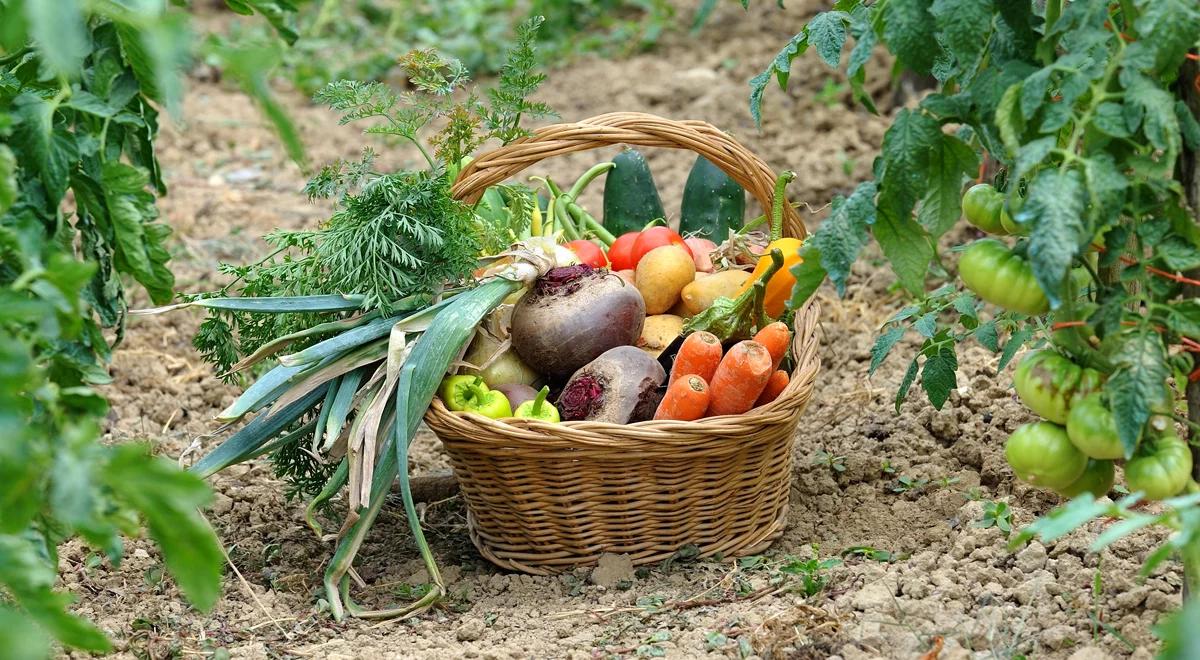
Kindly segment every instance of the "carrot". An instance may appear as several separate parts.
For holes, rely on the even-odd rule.
[[[777,398],[787,386],[790,381],[790,376],[786,371],[780,370],[776,370],[771,376],[755,404],[755,407],[761,406],[771,402]]]
[[[766,347],[771,356],[773,370],[777,370],[788,351],[791,335],[786,323],[777,321],[771,323],[760,330],[752,339]]]
[[[741,414],[751,409],[764,389],[773,371],[770,353],[762,344],[751,340],[740,342],[729,349],[717,369],[710,386],[711,391],[708,415],[718,415]]]
[[[706,383],[710,383],[721,359],[722,349],[719,339],[712,333],[704,331],[696,331],[687,336],[682,343],[673,364],[668,385],[685,376],[696,375],[703,379]]]
[[[689,421],[697,420],[705,415],[710,399],[710,392],[707,384],[700,376],[690,375],[681,378],[669,386],[655,414],[654,419]]]

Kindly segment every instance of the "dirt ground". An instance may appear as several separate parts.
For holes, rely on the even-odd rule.
[[[301,503],[286,500],[266,461],[235,467],[212,479],[217,495],[210,517],[230,556],[223,598],[208,616],[191,610],[161,568],[151,543],[133,540],[121,567],[89,566],[87,548],[71,544],[62,553],[65,586],[80,596],[78,608],[115,638],[119,657],[539,658],[680,657],[916,658],[940,646],[940,659],[1033,657],[1086,659],[1151,656],[1157,646],[1150,627],[1180,602],[1181,571],[1169,561],[1142,582],[1135,573],[1157,539],[1151,532],[1133,536],[1096,555],[1087,550],[1101,523],[1046,547],[1036,543],[1011,554],[999,529],[977,527],[985,502],[1006,501],[1020,525],[1049,510],[1058,500],[1014,482],[1001,453],[1006,434],[1031,418],[995,370],[997,357],[975,345],[960,353],[959,388],[940,413],[916,393],[897,415],[891,400],[914,344],[906,344],[872,379],[867,377],[870,349],[880,322],[903,303],[889,292],[890,277],[879,264],[861,264],[844,301],[823,288],[822,375],[797,431],[789,529],[765,556],[765,566],[738,571],[733,560],[687,562],[592,577],[587,570],[548,579],[503,572],[481,558],[467,540],[463,503],[455,499],[426,508],[427,529],[453,596],[446,608],[408,621],[334,623],[322,609],[321,573],[332,548],[303,525]],[[552,72],[542,96],[568,120],[619,109],[706,120],[735,134],[774,167],[799,172],[790,194],[818,209],[868,175],[886,123],[852,106],[839,78],[809,57],[797,63],[788,94],[773,88],[767,95],[764,130],[756,130],[746,110],[747,82],[820,4],[795,0],[783,12],[762,1],[747,14],[724,2],[699,37],[670,33],[657,51],[619,61],[587,58]],[[192,80],[183,124],[164,128],[163,164],[171,190],[161,209],[176,231],[174,266],[184,292],[212,288],[218,261],[243,262],[264,252],[258,236],[276,227],[313,227],[327,212],[299,193],[305,176],[286,156],[249,101],[223,84]],[[111,435],[116,439],[150,439],[164,456],[191,456],[215,445],[213,416],[238,393],[216,381],[189,344],[201,314],[183,312],[134,320],[113,364]],[[397,505],[385,509],[360,557],[364,599],[382,604],[398,601],[426,579]],[[337,127],[329,114],[285,93],[286,103],[297,115],[314,164],[356,155],[364,141],[353,127]],[[789,558],[836,557],[856,546],[891,552],[891,562],[851,555],[822,573],[829,583],[814,596],[805,597],[800,579],[768,568]],[[648,154],[668,208],[676,208],[692,156],[654,150]],[[413,472],[419,474],[447,465],[436,440],[425,434],[416,445]],[[561,180],[571,179],[604,154],[586,154],[545,165]],[[875,68],[872,80],[886,92],[886,68]],[[758,596],[738,601],[732,583]],[[394,166],[409,156],[396,151],[385,156]],[[901,476],[916,480],[919,487],[904,488]]]

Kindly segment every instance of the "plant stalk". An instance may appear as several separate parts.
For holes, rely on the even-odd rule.
[[[1185,146],[1177,165],[1176,176],[1182,184],[1190,208],[1196,213],[1200,206],[1200,153]],[[1175,83],[1177,95],[1193,114],[1200,114],[1200,91],[1191,83],[1200,72],[1200,64],[1191,60],[1186,60]],[[1185,602],[1189,601],[1195,594],[1200,593],[1200,542],[1193,541],[1182,553],[1185,577],[1183,592]],[[1200,382],[1188,382],[1186,386],[1187,418],[1194,424],[1200,423]],[[1197,434],[1190,424],[1188,433],[1193,460],[1193,479],[1200,477],[1200,449],[1197,445]],[[1184,284],[1182,294],[1185,299],[1200,296],[1200,287],[1193,284]],[[1200,279],[1200,268],[1186,274],[1192,279]],[[1200,223],[1200,215],[1193,220]]]

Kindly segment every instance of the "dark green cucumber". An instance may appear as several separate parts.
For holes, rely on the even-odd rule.
[[[641,153],[633,149],[626,149],[613,158],[614,168],[606,173],[603,200],[603,226],[615,236],[631,231],[640,231],[650,221],[661,218],[665,219],[665,211],[648,165]]]
[[[721,169],[702,156],[698,156],[686,182],[681,203],[680,234],[699,234],[719,243],[727,239],[729,230],[737,230],[743,226],[746,204],[746,195],[744,189]]]

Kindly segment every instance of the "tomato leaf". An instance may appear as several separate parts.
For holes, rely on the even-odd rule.
[[[918,223],[908,216],[902,218],[881,208],[878,213],[873,232],[885,255],[889,260],[902,285],[912,293],[921,293],[924,289],[924,281],[934,254],[933,245],[927,233]]]
[[[981,324],[974,330],[973,335],[978,342],[986,348],[994,353],[1000,351],[999,340],[995,320],[993,319],[985,322]]]
[[[1150,49],[1152,56],[1152,72],[1172,72],[1178,69],[1190,47],[1195,45],[1197,35],[1200,31],[1200,11],[1193,0],[1143,0],[1139,3],[1139,11],[1134,27],[1141,38],[1136,41],[1136,47]]]
[[[1035,538],[1040,538],[1045,544],[1062,537],[1089,522],[1111,511],[1114,505],[1096,500],[1093,495],[1085,493],[1056,508],[1048,514],[1043,516],[1021,530],[1009,543],[1010,550],[1021,546]]]
[[[197,509],[211,502],[212,492],[199,477],[181,470],[171,461],[149,455],[145,445],[126,444],[112,448],[105,475],[106,484],[117,496],[142,514],[152,536],[162,550],[164,562],[181,589],[199,610],[208,611],[220,595],[220,576],[225,559],[212,529]]]
[[[1075,257],[1092,236],[1084,222],[1085,204],[1083,185],[1077,171],[1042,170],[1029,187],[1029,195],[1017,220],[1031,225],[1031,238],[1028,252],[1035,276],[1050,302],[1052,308],[1057,308],[1060,303],[1064,279]]]
[[[768,67],[761,73],[751,79],[750,111],[756,125],[761,127],[761,107],[763,94],[773,78],[777,80],[780,87],[785,90],[790,72],[790,67],[793,60],[804,53],[808,47],[808,29],[806,25],[800,32],[796,34],[776,56]]]
[[[876,217],[874,203],[876,188],[874,181],[866,181],[858,186],[848,199],[838,195],[833,201],[829,217],[825,220],[807,243],[814,245],[820,256],[820,265],[828,273],[840,296],[844,296],[852,264],[857,260],[860,251],[867,241],[867,227],[875,222]]]
[[[829,67],[838,68],[841,52],[847,37],[846,24],[849,19],[849,15],[840,11],[827,11],[819,14],[812,19],[806,27],[808,34],[808,40],[819,56]]]
[[[935,60],[943,51],[937,41],[929,38],[929,27],[935,24],[933,16],[930,12],[931,0],[893,0],[884,5],[882,10],[884,24],[882,34],[883,40],[902,65],[918,73],[929,74]]]
[[[869,376],[874,375],[875,371],[880,367],[896,344],[902,339],[906,332],[906,328],[901,325],[895,325],[882,334],[877,337],[871,351],[871,360],[868,372]]]
[[[934,0],[930,9],[939,30],[944,35],[945,45],[953,56],[958,60],[960,68],[973,65],[979,58],[987,42],[987,36],[991,29],[993,17],[991,3],[974,0]]]
[[[965,142],[951,135],[942,135],[940,143],[931,150],[926,194],[922,197],[917,219],[935,239],[953,227],[961,216],[962,183],[976,172],[979,166],[978,156]]]
[[[63,643],[90,651],[107,652],[111,647],[103,632],[87,621],[68,612],[66,608],[73,600],[69,595],[52,590],[56,579],[55,566],[45,561],[44,538],[32,535],[0,535],[0,584],[4,584],[8,594],[37,624]]]
[[[1169,374],[1166,361],[1167,356],[1160,337],[1149,329],[1119,336],[1110,357],[1116,368],[1105,385],[1105,391],[1109,396],[1121,441],[1126,450],[1126,455],[1131,455],[1141,437],[1144,426],[1150,416],[1152,406],[1162,402],[1164,383]]]
[[[801,262],[791,268],[790,271],[796,282],[793,287],[791,297],[786,306],[790,309],[800,309],[816,291],[827,276],[827,272],[821,265],[822,255],[813,242],[809,241],[800,248]]]
[[[927,356],[922,371],[922,386],[932,404],[936,409],[940,410],[948,398],[950,393],[957,387],[956,372],[958,365],[954,342],[943,338],[936,344],[935,352]]]
[[[1020,349],[1032,336],[1033,332],[1027,327],[1023,327],[1011,334],[1010,338],[1005,344],[1001,357],[997,366],[997,371],[1002,371],[1012,360]]]
[[[919,354],[912,359],[912,360],[898,387],[894,402],[895,410],[899,413],[902,404],[905,399],[912,384],[915,380],[919,370]]]

